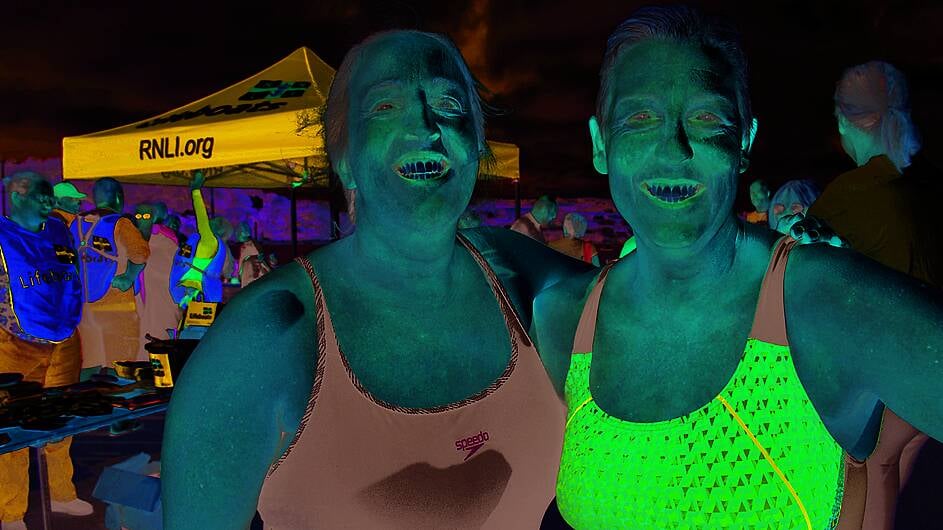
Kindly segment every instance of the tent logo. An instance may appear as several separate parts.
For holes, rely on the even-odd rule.
[[[306,90],[311,86],[311,82],[307,81],[291,81],[287,82],[280,80],[260,80],[257,84],[246,93],[239,97],[239,101],[252,101],[264,99],[294,98],[303,96]]]
[[[202,117],[213,117],[221,115],[232,115],[244,113],[267,112],[277,110],[289,103],[284,101],[276,102],[271,100],[302,97],[313,83],[305,81],[260,80],[247,92],[238,98],[239,101],[252,103],[228,104],[215,106],[207,105],[195,110],[188,110],[152,119],[136,125],[138,129]]]

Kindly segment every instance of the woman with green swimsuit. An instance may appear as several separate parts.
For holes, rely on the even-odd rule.
[[[943,375],[943,300],[924,286],[848,250],[819,245],[797,247],[791,238],[740,222],[732,212],[738,178],[747,168],[755,129],[746,81],[746,60],[733,30],[686,7],[644,8],[623,23],[608,40],[596,113],[589,121],[595,168],[609,177],[613,201],[636,233],[637,250],[610,266],[561,283],[536,298],[534,315],[537,341],[559,392],[564,393],[569,408],[556,498],[563,517],[576,528],[755,528],[786,529],[861,528],[866,485],[860,464],[875,449],[884,402],[914,426],[936,438],[943,437],[943,403],[938,394]]]

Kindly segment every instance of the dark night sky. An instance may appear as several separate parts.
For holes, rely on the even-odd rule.
[[[489,122],[489,138],[520,144],[525,195],[548,190],[565,196],[606,195],[607,182],[592,171],[585,123],[593,107],[606,35],[641,2],[517,2],[490,0],[452,1],[311,1],[291,1],[223,4],[147,2],[116,8],[93,2],[52,3],[4,2],[0,8],[0,156],[7,159],[61,156],[61,138],[118,126],[161,113],[211,93],[263,69],[300,46],[308,46],[335,68],[348,48],[374,31],[395,27],[411,27],[447,33],[457,42],[477,75],[495,92],[495,102],[510,112]],[[840,2],[789,2],[776,0],[743,4],[731,2],[693,2],[709,12],[732,17],[740,27],[751,64],[752,99],[760,125],[750,177],[763,176],[776,183],[793,178],[813,177],[823,181],[850,166],[839,150],[830,101],[835,82],[843,67],[879,57],[899,66],[911,80],[915,113],[931,161],[942,167],[943,77],[943,6],[876,0]]]

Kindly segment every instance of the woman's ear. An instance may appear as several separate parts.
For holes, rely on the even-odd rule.
[[[344,188],[344,189],[351,190],[356,189],[356,184],[351,172],[346,156],[340,158],[334,169],[338,176]]]
[[[748,134],[743,135],[741,146],[739,171],[741,174],[746,172],[749,167],[750,156],[758,128],[758,120],[753,117]]]
[[[839,135],[845,135],[848,128],[848,120],[840,113],[836,113]]]
[[[592,145],[593,165],[597,172],[603,175],[608,175],[608,162],[606,156],[606,151],[605,142],[600,125],[596,117],[592,116],[588,121]]]

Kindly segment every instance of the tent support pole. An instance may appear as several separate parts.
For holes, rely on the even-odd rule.
[[[296,191],[293,186],[290,191],[290,215],[291,233],[292,253],[293,257],[298,256],[297,233],[297,202]]]
[[[340,236],[339,223],[340,223],[339,212],[339,206],[337,198],[336,187],[337,182],[335,174],[331,171],[330,177],[328,199],[331,224],[330,225],[330,239],[334,241],[338,240]]]
[[[4,181],[5,177],[5,160],[0,158],[0,194],[2,194],[2,197],[0,197],[0,201],[2,201],[2,215],[5,216],[7,215],[7,209],[6,202],[7,204],[5,185]]]
[[[515,219],[520,218],[521,216],[521,205],[520,184],[520,180],[519,178],[514,181],[515,189]]]

